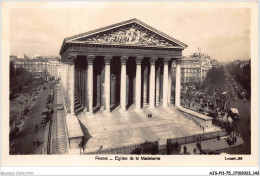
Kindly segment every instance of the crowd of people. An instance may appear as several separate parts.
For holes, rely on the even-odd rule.
[[[196,111],[205,115],[208,115],[214,118],[217,117],[222,117],[226,115],[227,115],[229,107],[229,102],[231,95],[230,89],[226,86],[210,87],[211,86],[190,85],[181,85],[183,86],[181,94],[181,102],[182,106],[192,110]]]

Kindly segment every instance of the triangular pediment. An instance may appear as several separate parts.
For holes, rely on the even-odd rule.
[[[65,39],[65,43],[78,43],[101,44],[126,45],[147,46],[171,47],[183,48],[183,49],[187,47],[187,45],[161,32],[147,25],[136,19],[132,19],[127,21],[96,30],[81,34],[71,37]]]

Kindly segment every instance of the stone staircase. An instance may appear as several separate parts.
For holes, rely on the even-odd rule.
[[[75,112],[76,115],[83,111],[84,109],[84,108],[81,104],[77,96],[75,96],[75,100],[74,104]]]

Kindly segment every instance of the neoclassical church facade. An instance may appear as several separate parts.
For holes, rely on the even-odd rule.
[[[121,111],[126,111],[129,106],[134,105],[134,110],[141,111],[143,106],[147,106],[150,108],[156,108],[156,106],[169,106],[174,101],[176,105],[180,105],[181,79],[181,70],[180,63],[182,56],[182,52],[187,46],[187,45],[167,35],[136,19],[126,21],[102,28],[70,37],[64,39],[60,52],[62,64],[62,68],[61,83],[66,105],[67,113],[74,114],[80,111],[84,111],[88,114],[93,114],[93,109],[98,108],[106,112],[110,112],[112,106],[119,105]],[[172,66],[172,62],[176,62],[176,81],[175,86],[173,89],[171,76]],[[75,98],[79,101],[79,105],[75,105]],[[175,90],[174,96],[172,89]]]

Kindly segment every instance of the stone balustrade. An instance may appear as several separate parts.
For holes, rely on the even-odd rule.
[[[183,107],[179,106],[177,106],[179,110],[183,113],[185,117],[190,119],[194,121],[194,123],[196,123],[201,129],[206,130],[211,127],[212,127],[212,120],[213,118],[199,113]]]

